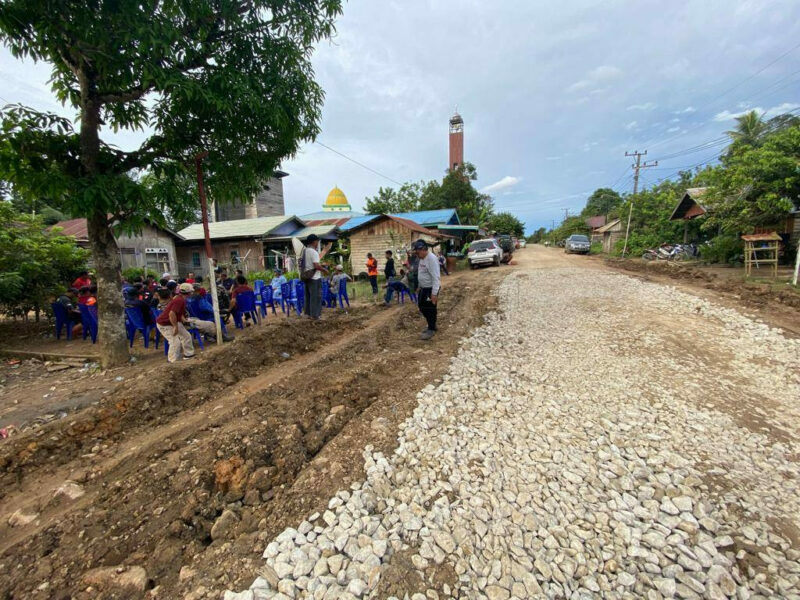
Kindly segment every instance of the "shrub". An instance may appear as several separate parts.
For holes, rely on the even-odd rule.
[[[158,273],[152,269],[143,268],[135,267],[130,267],[122,270],[122,276],[129,282],[138,277],[146,278],[147,275],[153,275],[156,279],[160,278],[161,273]]]
[[[733,264],[742,261],[743,253],[743,243],[738,236],[730,235],[721,235],[714,238],[704,245],[700,246],[700,254],[702,259],[710,263],[723,264]]]

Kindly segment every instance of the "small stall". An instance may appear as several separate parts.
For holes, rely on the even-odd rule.
[[[758,269],[762,267],[769,267],[773,278],[777,277],[777,270],[780,244],[782,239],[780,235],[773,231],[768,233],[760,233],[740,236],[745,244],[744,254],[745,274],[747,277],[751,276],[753,265]]]

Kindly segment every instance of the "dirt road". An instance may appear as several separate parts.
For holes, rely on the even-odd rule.
[[[417,341],[423,323],[412,304],[385,309],[366,306],[319,324],[276,319],[190,365],[161,365],[129,377],[97,405],[0,444],[0,598],[221,598],[224,590],[246,590],[226,596],[243,599],[296,597],[335,598],[427,595],[431,597],[703,597],[791,597],[798,592],[798,433],[800,382],[799,342],[712,301],[611,271],[598,261],[533,246],[518,254],[516,266],[460,273],[446,279],[441,309],[442,330],[430,345]]]
[[[362,448],[368,443],[389,449],[395,444],[397,425],[413,411],[416,391],[440,377],[459,342],[495,303],[490,291],[513,266],[445,277],[440,313],[441,331],[430,344],[417,339],[425,324],[412,303],[390,307],[360,306],[347,314],[328,312],[322,324],[270,316],[265,326],[251,328],[230,345],[204,352],[197,362],[170,366],[161,361],[114,372],[125,379],[95,405],[0,443],[0,598],[97,598],[154,596],[159,598],[218,597],[224,588],[248,583],[260,561],[261,542],[316,507],[323,508],[340,486],[363,477]],[[14,397],[25,405],[24,389],[16,388]],[[71,392],[76,398],[85,393],[81,382]]]
[[[544,597],[797,598],[800,591],[799,500],[800,342],[732,310],[672,288],[608,271],[599,263],[536,247],[520,257],[522,265],[499,286],[499,309],[464,342],[441,383],[426,387],[418,396],[419,406],[400,428],[397,448],[391,453],[368,447],[364,454],[366,477],[330,499],[327,510],[308,515],[265,545],[265,563],[249,590],[226,594],[226,600],[262,598],[457,597],[501,599]]]

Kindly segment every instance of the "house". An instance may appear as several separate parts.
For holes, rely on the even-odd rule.
[[[683,243],[687,243],[689,235],[689,222],[694,219],[702,217],[708,213],[708,207],[701,203],[703,197],[707,190],[706,186],[697,188],[688,188],[676,206],[670,218],[671,221],[678,221],[682,220],[684,223],[684,230]]]
[[[263,270],[274,266],[277,259],[271,250],[282,250],[284,255],[291,252],[291,238],[304,231],[308,225],[296,216],[273,216],[209,223],[209,234],[214,255],[220,265],[226,265],[246,271]],[[178,269],[180,274],[197,270],[204,271],[205,263],[204,235],[202,223],[188,226],[177,233],[183,238],[177,245]]]
[[[612,252],[617,241],[624,238],[625,229],[622,223],[621,219],[615,219],[596,230],[597,236],[602,236],[603,250],[606,254]]]
[[[391,215],[371,215],[372,218],[349,229],[344,229],[343,233],[349,237],[350,258],[352,268],[354,273],[359,273],[365,270],[365,266],[367,254],[372,253],[381,263],[387,250],[392,250],[399,262],[405,259],[404,249],[417,239],[422,239],[432,244],[442,243],[453,239],[453,237],[433,229],[426,228],[411,220]]]
[[[210,219],[212,222],[236,220],[275,216],[283,216],[285,213],[284,200],[283,179],[289,175],[285,172],[276,169],[273,174],[263,185],[261,191],[247,201],[222,204],[211,203]]]
[[[591,230],[591,242],[598,242],[602,241],[602,234],[598,232],[598,229],[602,227],[606,224],[606,216],[602,215],[598,216],[589,217],[585,219],[586,224]]]
[[[176,243],[182,240],[181,236],[167,228],[163,228],[146,219],[142,229],[137,235],[119,234],[115,236],[120,253],[122,269],[135,267],[140,268],[146,267],[159,274],[166,272],[176,272],[178,265],[176,250]],[[53,227],[61,228],[61,233],[66,236],[73,236],[80,247],[89,248],[89,241],[87,223],[85,217],[57,222]]]

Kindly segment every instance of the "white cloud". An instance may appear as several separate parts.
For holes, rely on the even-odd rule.
[[[779,105],[766,110],[765,117],[769,118],[792,111],[798,108],[800,108],[800,104],[796,103],[783,103]]]
[[[731,121],[752,111],[756,112],[763,118],[768,119],[795,109],[800,108],[800,104],[796,103],[784,103],[767,109],[760,107],[748,107],[741,111],[733,112],[726,110],[716,114],[712,120],[719,122]]]
[[[675,126],[677,127],[672,127],[668,129],[667,130],[668,133],[672,133],[676,132],[680,130],[680,127],[679,127]]]
[[[548,156],[544,158],[549,161],[554,161],[561,160],[565,157],[563,156],[557,155],[559,156]]]
[[[624,74],[622,70],[612,65],[601,65],[591,71],[582,79],[574,83],[567,88],[567,91],[574,92],[590,88],[594,88],[604,83],[611,82],[619,79]]]
[[[647,102],[643,104],[635,104],[627,107],[627,111],[633,110],[650,111],[656,108],[656,104],[651,102]]]
[[[676,123],[680,122],[680,119],[678,118],[674,118],[669,121],[672,123]]]
[[[505,176],[497,181],[479,190],[483,193],[491,193],[500,191],[514,186],[521,181],[520,177],[509,176]]]
[[[638,125],[637,121],[634,120],[625,125],[624,128],[629,131],[633,129]]]
[[[692,106],[687,106],[687,107],[681,110],[673,112],[675,113],[673,114],[688,114],[696,112],[696,109]]]

